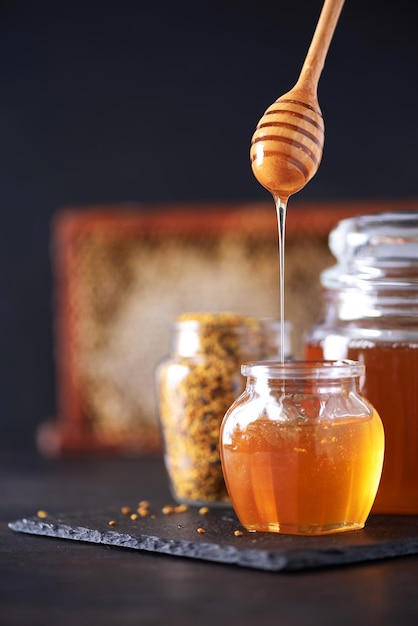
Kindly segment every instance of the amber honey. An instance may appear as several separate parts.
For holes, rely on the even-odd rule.
[[[386,437],[385,456],[381,481],[372,512],[418,514],[418,344],[364,341],[347,341],[344,355],[341,351],[343,344],[340,337],[336,336],[334,350],[339,356],[362,361],[367,366],[362,391],[378,410],[383,423]],[[321,342],[311,342],[306,344],[306,358],[324,358],[324,351]],[[333,352],[332,336],[328,336],[326,346],[327,357],[332,358]]]
[[[384,432],[379,415],[358,391],[356,384],[345,374],[341,380],[311,381],[310,386],[293,379],[289,387],[284,381],[260,387],[257,381],[248,380],[246,392],[239,398],[226,415],[221,428],[221,450],[224,475],[233,506],[241,522],[248,530],[297,534],[325,534],[363,528],[377,492],[381,472],[384,452]],[[278,368],[289,368],[289,378],[295,363],[277,364]],[[321,364],[315,366],[315,371],[320,371]],[[264,366],[272,370],[274,365]]]
[[[383,433],[380,421],[368,418],[356,419],[346,418],[339,423],[296,426],[283,425],[260,419],[248,426],[244,431],[237,429],[232,435],[230,444],[224,448],[225,461],[228,467],[227,484],[232,497],[233,505],[243,525],[249,530],[318,534],[363,527],[374,499],[380,475],[379,468],[383,452]]]

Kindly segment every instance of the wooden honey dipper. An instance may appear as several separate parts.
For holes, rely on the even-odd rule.
[[[302,189],[315,174],[321,162],[324,139],[324,124],[317,96],[317,88],[327,52],[345,0],[325,0],[310,46],[297,83],[291,90],[276,100],[265,112],[258,124],[251,143],[250,156],[253,173],[262,186],[271,192],[276,200],[286,205],[289,196]]]

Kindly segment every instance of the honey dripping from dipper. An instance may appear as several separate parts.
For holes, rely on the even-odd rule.
[[[280,307],[281,339],[280,360],[284,361],[284,263],[285,229],[287,205],[289,197],[303,188],[315,174],[321,162],[324,140],[324,124],[317,96],[317,88],[327,52],[345,0],[325,0],[312,41],[296,85],[288,92],[276,100],[265,112],[258,124],[251,141],[250,158],[253,172],[258,181],[272,194],[276,206],[278,226],[280,282]]]

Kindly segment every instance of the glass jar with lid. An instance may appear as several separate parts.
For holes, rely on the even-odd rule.
[[[221,422],[226,411],[246,385],[240,371],[241,364],[249,359],[262,359],[277,358],[280,352],[281,335],[279,321],[271,319],[259,319],[228,312],[216,313],[187,313],[179,316],[173,324],[171,354],[158,365],[156,372],[157,399],[164,450],[165,462],[173,496],[180,504],[220,506],[231,505],[222,474],[219,451],[219,431]],[[290,356],[290,325],[285,323],[285,355]]]
[[[380,413],[384,425],[386,440],[385,459],[382,476],[373,511],[379,513],[418,514],[418,211],[401,211],[355,217],[341,221],[330,234],[329,245],[338,262],[335,266],[324,271],[321,276],[323,291],[323,319],[310,330],[305,341],[305,358],[341,359],[346,358],[362,361],[367,367],[362,390]]]
[[[220,441],[223,472],[232,503],[239,519],[247,530],[305,535],[321,535],[363,528],[370,511],[379,483],[384,453],[384,432],[378,413],[359,391],[359,382],[364,373],[364,364],[345,360],[341,361],[297,361],[244,364],[241,370],[247,379],[245,392],[234,402],[226,414],[221,427]]]

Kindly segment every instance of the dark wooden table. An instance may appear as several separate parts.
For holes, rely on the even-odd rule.
[[[116,506],[144,498],[171,501],[164,468],[161,459],[114,459],[84,458],[47,461],[32,453],[18,454],[0,454],[0,622],[1,626],[27,625],[131,625],[246,625],[275,623],[282,625],[346,625],[362,624],[383,626],[416,623],[418,616],[418,556],[403,557],[365,564],[336,567],[297,573],[272,573],[165,555],[16,533],[7,528],[8,521],[35,514],[38,509],[66,511]]]

